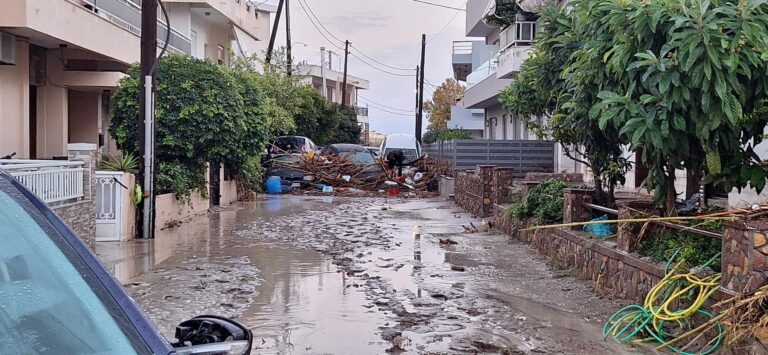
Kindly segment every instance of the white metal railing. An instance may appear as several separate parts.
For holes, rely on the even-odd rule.
[[[465,54],[472,54],[473,41],[454,41],[453,44],[452,54],[456,55]]]
[[[501,51],[503,51],[512,46],[526,46],[531,45],[535,38],[538,31],[537,21],[516,21],[515,23],[509,26],[500,33],[499,40]]]
[[[15,178],[37,196],[47,203],[57,202],[80,198],[84,196],[84,170],[82,161],[33,160],[13,159],[0,159],[0,169],[6,172]]]

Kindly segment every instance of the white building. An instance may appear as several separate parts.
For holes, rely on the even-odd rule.
[[[467,87],[461,103],[463,108],[471,111],[466,111],[456,108],[453,112],[464,121],[469,117],[476,117],[477,112],[482,112],[483,119],[482,138],[492,140],[529,140],[538,139],[535,135],[530,134],[522,119],[511,114],[504,110],[499,101],[499,93],[509,86],[520,71],[521,64],[528,57],[531,46],[538,30],[537,16],[526,18],[520,14],[514,24],[504,28],[486,23],[485,17],[495,11],[495,0],[468,0],[466,7],[466,37],[482,38],[474,40],[455,41],[453,45],[452,61],[455,80],[466,82]],[[582,170],[580,165],[562,154],[562,150],[559,144],[556,148],[555,171],[578,172]],[[449,127],[453,128],[455,123],[449,123]]]
[[[335,60],[332,52],[326,52],[324,48],[321,48],[321,61],[320,65],[299,64],[297,70],[304,83],[312,87],[322,96],[327,100],[342,105],[343,85],[344,76],[342,60]],[[346,104],[355,109],[357,113],[357,122],[361,127],[364,141],[368,142],[370,130],[368,112],[368,107],[359,105],[359,91],[370,89],[370,81],[356,76],[347,74],[346,94]]]

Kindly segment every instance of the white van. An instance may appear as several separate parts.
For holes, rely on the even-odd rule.
[[[421,146],[419,142],[417,141],[415,136],[406,134],[389,134],[384,139],[380,147],[380,152],[379,157],[386,158],[387,154],[394,150],[401,150],[405,156],[405,163],[408,163],[422,156]]]

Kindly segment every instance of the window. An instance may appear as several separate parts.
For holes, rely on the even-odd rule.
[[[147,352],[138,335],[105,287],[66,240],[18,190],[8,180],[0,179],[0,246],[0,339],[0,347],[3,353],[23,354],[52,352],[68,354],[96,353],[107,354],[131,354]]]
[[[326,95],[327,100],[333,102],[334,100],[334,87],[332,86],[328,86],[327,89],[327,97]]]
[[[226,64],[225,63],[225,51],[224,47],[220,46],[217,46],[217,64],[222,65]]]

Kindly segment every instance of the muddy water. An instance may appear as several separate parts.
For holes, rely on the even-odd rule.
[[[415,353],[595,353],[626,353],[630,350],[600,341],[601,322],[621,303],[594,298],[591,286],[553,269],[529,247],[509,242],[507,238],[493,232],[465,233],[463,227],[471,222],[482,229],[482,222],[454,208],[450,203],[434,200],[349,199],[284,197],[271,198],[214,213],[158,235],[156,241],[98,245],[97,252],[170,339],[176,324],[195,315],[209,313],[236,318],[254,331],[254,352],[260,354],[297,353],[376,354],[388,351]]]

